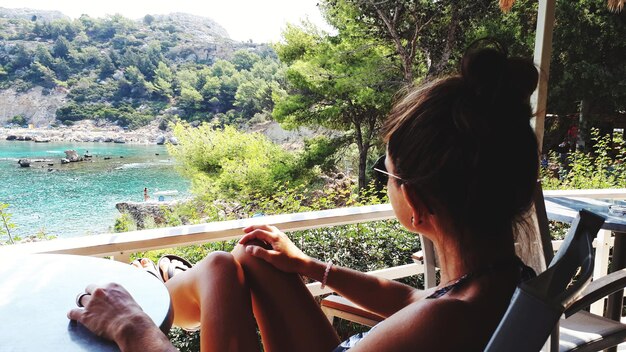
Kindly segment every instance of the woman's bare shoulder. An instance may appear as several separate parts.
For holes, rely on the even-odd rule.
[[[481,319],[472,303],[457,299],[443,297],[438,299],[428,299],[413,303],[391,316],[381,323],[372,331],[354,348],[354,352],[363,351],[413,351],[417,350],[430,351],[456,351],[460,350],[469,351],[482,349],[483,341],[474,341],[482,329],[480,325]]]

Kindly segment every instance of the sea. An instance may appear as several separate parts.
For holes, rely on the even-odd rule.
[[[150,195],[157,191],[179,191],[175,198],[182,199],[189,196],[190,182],[177,171],[175,160],[169,155],[165,146],[104,143],[38,143],[27,141],[0,141],[0,203],[10,204],[4,211],[11,214],[11,221],[15,226],[10,233],[23,237],[40,233],[65,238],[111,232],[116,218],[120,215],[114,205],[119,202],[132,201],[139,202],[144,200],[144,187]],[[75,150],[80,155],[90,154],[86,161],[61,164],[61,159],[65,157],[64,150]],[[44,162],[33,162],[30,167],[19,167],[18,160],[24,158],[49,160]],[[7,241],[7,235],[0,236],[0,241]]]

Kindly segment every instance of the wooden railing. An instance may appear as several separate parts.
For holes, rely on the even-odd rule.
[[[242,229],[253,224],[272,224],[286,232],[381,220],[386,220],[395,218],[390,204],[333,209],[329,210],[277,215],[193,225],[152,229],[122,233],[96,235],[13,245],[0,247],[0,254],[4,259],[8,256],[20,256],[37,253],[55,253],[109,257],[119,261],[128,262],[131,253],[150,250],[237,239],[242,235]],[[598,198],[626,199],[626,190],[615,190],[548,191],[543,192],[547,196],[572,196]],[[401,278],[425,272],[422,263],[414,263],[370,272],[370,274],[391,279]],[[608,263],[608,250],[612,244],[611,237],[601,233],[596,241],[597,247],[602,254],[602,258],[596,258],[596,263]],[[308,285],[311,292],[315,295],[333,292],[328,288],[321,289],[319,283]],[[557,249],[562,241],[554,241],[553,246]]]
[[[22,256],[27,254],[44,253],[70,254],[109,257],[119,261],[128,262],[131,253],[150,250],[237,239],[243,234],[242,229],[248,226],[256,224],[272,224],[286,232],[381,220],[393,219],[394,215],[390,205],[386,204],[299,213],[258,217],[246,219],[216,222],[196,225],[190,225],[153,229],[112,234],[106,234],[12,245],[0,247],[0,256]],[[423,272],[423,267],[421,263],[413,263],[404,265],[370,272],[370,274],[391,279],[406,277]],[[319,283],[307,285],[314,296],[332,292],[329,288],[321,289]]]

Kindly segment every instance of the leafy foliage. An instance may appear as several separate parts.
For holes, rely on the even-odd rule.
[[[594,146],[590,153],[580,150],[560,156],[555,152],[551,152],[548,165],[540,170],[544,189],[587,189],[620,188],[626,187],[626,145],[621,136],[601,135],[598,129],[592,129],[591,135]]]
[[[392,95],[398,89],[397,73],[388,57],[390,52],[386,48],[348,35],[328,36],[310,25],[305,23],[302,27],[290,26],[283,32],[284,42],[275,46],[280,59],[289,65],[286,75],[287,81],[287,95],[277,96],[272,116],[288,128],[303,125],[320,125],[347,132],[345,142],[356,144],[359,152],[359,189],[366,187],[366,166],[370,149],[379,143],[378,137],[380,125],[391,104]]]
[[[71,121],[87,118],[104,118],[132,128],[140,126],[170,111],[175,111],[182,119],[208,121],[215,117],[225,119],[224,123],[246,122],[258,114],[268,115],[273,106],[272,95],[280,93],[281,67],[272,51],[267,46],[250,43],[227,43],[228,47],[219,58],[215,47],[207,48],[203,58],[199,59],[199,49],[178,34],[183,31],[178,22],[171,22],[148,15],[141,21],[134,22],[119,15],[98,19],[84,15],[73,21],[63,19],[50,22],[0,18],[0,37],[7,39],[0,48],[0,88],[12,87],[24,91],[36,86],[41,86],[47,89],[66,88],[69,92],[67,104],[61,107],[56,119]],[[140,112],[143,105],[153,109],[147,115]]]
[[[15,228],[15,224],[11,222],[11,218],[12,214],[6,211],[9,205],[5,203],[0,203],[0,219],[2,220],[2,224],[0,224],[0,235],[6,235],[8,238],[8,242],[12,244],[14,240],[11,234],[11,229]]]
[[[310,170],[304,170],[298,167],[296,156],[286,151],[263,136],[256,133],[251,134],[240,132],[229,126],[220,129],[208,124],[203,124],[196,129],[184,124],[179,124],[174,127],[174,134],[181,143],[176,146],[169,146],[170,154],[179,161],[181,172],[192,180],[192,189],[196,194],[213,199],[235,199],[242,201],[254,194],[268,195],[273,192],[277,184],[283,184],[289,182],[297,183],[302,182],[312,175]]]

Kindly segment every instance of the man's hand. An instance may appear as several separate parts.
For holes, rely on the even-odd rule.
[[[158,329],[149,317],[126,290],[118,284],[112,283],[103,286],[89,285],[86,289],[85,294],[80,296],[78,304],[83,307],[71,309],[67,315],[69,319],[78,321],[94,333],[99,336],[115,341],[123,351],[128,339],[141,340],[141,335],[148,335],[153,328]]]

